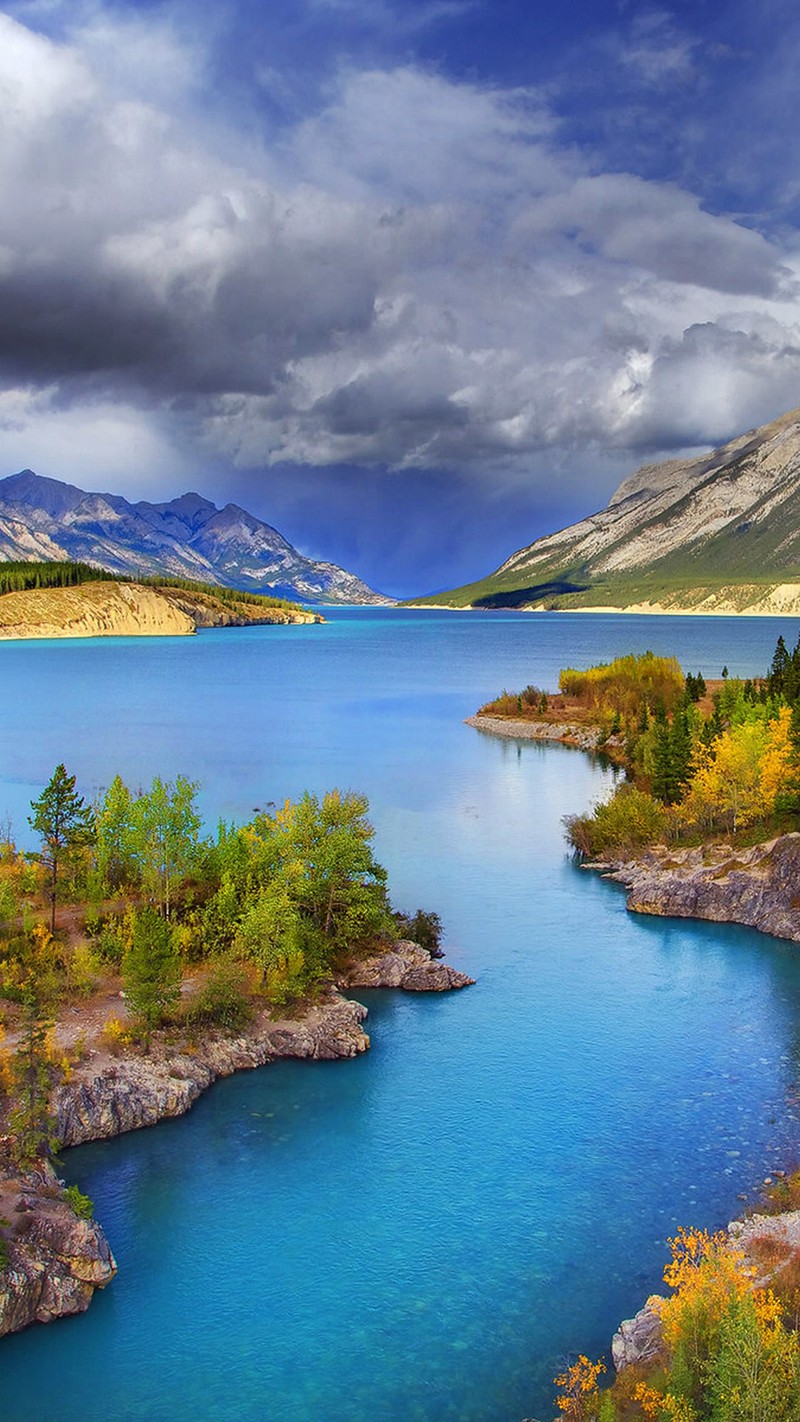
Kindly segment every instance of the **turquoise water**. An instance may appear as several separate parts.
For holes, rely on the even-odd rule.
[[[437,908],[446,923],[449,958],[478,978],[477,987],[441,1000],[367,993],[373,1051],[352,1064],[281,1064],[220,1083],[181,1121],[66,1154],[63,1170],[93,1197],[121,1265],[119,1277],[82,1318],[27,1332],[0,1344],[3,1422],[241,1419],[245,1422],[517,1422],[524,1416],[550,1417],[551,1377],[570,1351],[604,1352],[615,1325],[658,1284],[666,1237],[680,1221],[718,1227],[771,1167],[794,1158],[800,1139],[800,954],[745,930],[628,917],[621,891],[574,867],[565,855],[559,818],[603,793],[609,773],[577,751],[487,739],[461,721],[499,687],[555,683],[558,667],[652,646],[706,673],[762,671],[780,631],[794,641],[793,622],[371,612],[338,613],[323,628],[245,629],[185,639],[0,645],[0,802],[22,834],[28,802],[62,758],[88,790],[120,771],[132,785],[179,771],[201,779],[207,816],[238,815],[306,788],[354,787],[367,792],[397,904]]]

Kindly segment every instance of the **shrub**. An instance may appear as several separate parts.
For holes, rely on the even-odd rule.
[[[118,1056],[130,1041],[130,1032],[117,1017],[112,1017],[105,1024],[100,1033],[100,1041],[102,1046],[113,1055]]]
[[[249,975],[246,966],[232,958],[222,958],[213,965],[205,983],[192,1004],[189,1015],[193,1023],[220,1026],[232,1031],[241,1030],[253,1017],[253,1008],[249,991]]]
[[[90,1198],[81,1192],[78,1186],[73,1184],[65,1188],[63,1194],[78,1218],[85,1220],[92,1219],[94,1212],[94,1205]]]
[[[591,858],[610,853],[625,853],[655,843],[666,835],[671,824],[671,818],[667,809],[650,795],[627,783],[618,787],[611,799],[597,805],[590,815],[565,817],[564,822],[568,839],[579,853]]]
[[[84,942],[79,942],[75,947],[72,954],[67,963],[67,975],[71,990],[81,997],[85,998],[91,996],[98,986],[100,964],[95,953],[89,944]]]

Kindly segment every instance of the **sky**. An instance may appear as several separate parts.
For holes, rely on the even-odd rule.
[[[793,0],[700,0],[661,6],[623,0],[269,0],[67,0],[24,0],[0,13],[0,475],[25,467],[93,489],[164,500],[192,488],[220,503],[232,499],[273,524],[304,552],[340,563],[382,591],[402,597],[484,576],[517,548],[602,506],[621,479],[639,464],[714,445],[800,404],[800,6]]]

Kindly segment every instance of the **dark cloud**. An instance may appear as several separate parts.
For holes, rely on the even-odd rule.
[[[0,84],[5,104],[0,146],[0,415],[0,452],[26,432],[45,449],[68,425],[77,448],[93,449],[99,423],[136,430],[167,467],[177,445],[190,450],[209,479],[231,480],[230,469],[318,468],[325,481],[341,468],[341,499],[353,493],[353,467],[379,471],[384,482],[374,498],[391,500],[459,471],[461,495],[498,514],[504,496],[558,517],[550,487],[561,482],[575,505],[590,487],[581,470],[649,451],[714,441],[796,402],[798,359],[797,265],[791,233],[766,235],[678,181],[599,162],[596,148],[566,139],[559,87],[504,87],[459,79],[415,62],[340,66],[305,110],[258,127],[210,102],[212,58],[201,37],[161,10],[131,14],[95,6],[64,26],[58,42],[0,14]],[[662,16],[639,21],[607,56],[638,96],[700,85],[709,50]],[[318,0],[317,13],[338,11],[368,29],[384,6]],[[446,3],[416,6],[408,34],[446,22],[455,7]],[[286,472],[273,485],[290,508]],[[298,476],[296,508],[306,505]]]

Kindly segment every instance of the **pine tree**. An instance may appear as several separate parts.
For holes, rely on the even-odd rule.
[[[770,693],[774,695],[783,693],[786,674],[790,659],[782,634],[778,638],[769,673],[767,680]]]
[[[30,987],[23,996],[23,1031],[11,1068],[16,1103],[9,1115],[9,1125],[14,1141],[12,1149],[15,1161],[21,1168],[31,1168],[39,1157],[51,1155],[58,1145],[55,1135],[55,1121],[50,1109],[50,1095],[53,1071],[49,1058],[47,1038],[53,1024],[45,1018],[39,997]]]
[[[59,867],[65,855],[77,848],[92,842],[95,834],[92,812],[75,790],[76,777],[68,775],[63,764],[59,764],[40,798],[31,802],[32,816],[27,817],[31,826],[41,838],[44,846],[43,861],[50,867],[50,932],[55,933],[57,891]]]
[[[122,973],[126,999],[133,1013],[143,1028],[145,1050],[149,1051],[152,1032],[162,1021],[167,1010],[177,1002],[180,994],[181,967],[170,924],[150,907],[138,914],[134,922],[131,945],[123,960]]]

